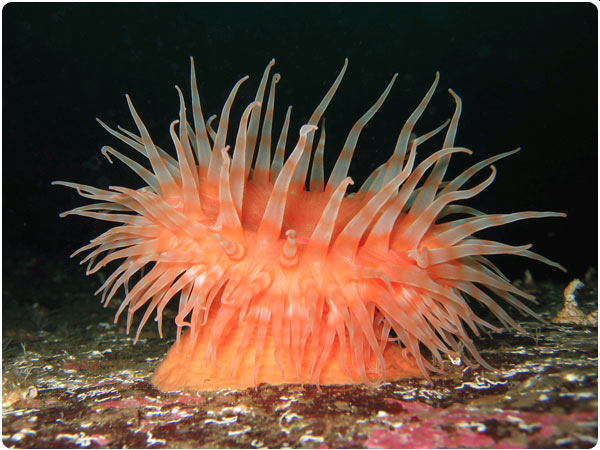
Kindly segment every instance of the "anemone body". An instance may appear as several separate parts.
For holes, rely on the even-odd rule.
[[[191,80],[191,115],[180,90],[180,117],[169,126],[176,158],[154,144],[131,101],[126,97],[139,134],[103,127],[147,159],[149,169],[109,146],[101,149],[107,158],[119,158],[142,178],[145,186],[139,189],[111,186],[108,191],[77,183],[55,182],[72,188],[96,202],[65,212],[118,223],[75,253],[87,250],[88,274],[111,264],[117,266],[100,288],[105,305],[120,291],[125,295],[114,321],[127,309],[127,331],[137,310],[144,310],[135,337],[153,314],[162,337],[162,311],[172,299],[179,297],[176,342],[152,379],[163,390],[186,388],[204,389],[243,388],[261,383],[367,383],[444,371],[444,358],[487,366],[469,337],[483,328],[498,329],[474,314],[467,300],[483,303],[505,326],[524,331],[494,300],[500,298],[528,315],[538,316],[521,301],[534,299],[517,288],[486,257],[495,254],[512,254],[532,258],[562,269],[560,265],[530,251],[529,246],[512,246],[475,237],[477,231],[523,219],[563,216],[553,212],[525,212],[489,215],[457,203],[475,196],[492,183],[496,172],[493,163],[518,151],[507,152],[477,163],[452,180],[443,180],[452,154],[472,152],[454,145],[462,101],[451,89],[457,106],[451,119],[423,137],[411,138],[414,125],[427,106],[438,83],[439,76],[401,130],[393,153],[351,196],[346,193],[353,180],[346,175],[362,129],[380,107],[395,82],[396,74],[373,106],[353,126],[326,183],[322,161],[325,143],[324,113],[346,70],[348,61],[300,133],[292,153],[285,157],[291,106],[275,147],[271,141],[275,88],[281,76],[274,74],[266,94],[272,60],[265,70],[254,101],[245,110],[238,125],[231,157],[227,137],[230,109],[244,78],[235,85],[223,107],[216,132],[202,114],[192,59]],[[442,148],[417,164],[416,147],[447,127]],[[488,179],[470,188],[462,188],[476,173],[489,167]],[[314,152],[315,131],[320,124],[320,135]]]

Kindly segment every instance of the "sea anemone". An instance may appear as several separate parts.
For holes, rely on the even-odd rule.
[[[352,195],[345,192],[354,181],[346,175],[361,131],[383,103],[397,77],[396,73],[374,105],[353,125],[326,184],[324,179],[325,111],[346,72],[347,62],[306,124],[300,128],[297,143],[288,158],[284,157],[290,117],[289,107],[272,157],[272,127],[276,86],[281,75],[272,75],[264,116],[260,119],[272,60],[265,69],[255,99],[241,115],[232,155],[227,140],[230,112],[235,97],[246,76],[235,84],[223,107],[216,132],[211,128],[212,116],[206,122],[200,104],[193,59],[191,63],[191,123],[181,90],[176,86],[180,102],[179,117],[169,127],[177,158],[155,145],[128,95],[127,101],[139,134],[120,128],[115,130],[98,120],[107,131],[148,159],[151,170],[107,145],[101,151],[110,160],[117,157],[146,183],[140,189],[112,186],[107,190],[70,182],[54,182],[74,189],[82,196],[97,202],[62,213],[61,217],[72,214],[118,223],[72,255],[86,251],[87,275],[115,262],[116,267],[98,290],[105,306],[123,287],[124,297],[114,321],[127,309],[127,332],[136,311],[145,307],[135,338],[154,312],[161,338],[163,311],[171,299],[179,295],[176,342],[151,379],[161,390],[192,389],[243,388],[261,383],[376,383],[386,380],[445,371],[446,357],[470,366],[490,367],[475,348],[470,333],[478,336],[480,328],[499,329],[473,312],[468,302],[478,302],[486,306],[505,327],[525,331],[493,298],[501,298],[522,313],[541,318],[521,301],[535,299],[514,286],[486,256],[512,253],[564,269],[558,264],[529,250],[530,245],[513,246],[474,237],[475,232],[524,219],[566,216],[555,212],[523,212],[507,214],[487,214],[457,203],[476,196],[493,182],[496,172],[493,163],[518,151],[514,150],[478,162],[448,182],[443,179],[453,153],[473,153],[454,144],[462,105],[460,97],[449,90],[457,105],[451,119],[434,130],[419,137],[412,135],[415,124],[424,112],[438,84],[439,76],[401,129],[394,151]],[[441,149],[415,165],[418,146],[448,126]],[[489,177],[472,187],[461,189],[476,174],[489,166]],[[313,153],[313,139],[320,123],[320,137]],[[305,181],[312,160],[309,188]],[[259,127],[262,132],[255,159]]]

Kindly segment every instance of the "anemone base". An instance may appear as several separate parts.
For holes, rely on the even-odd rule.
[[[285,375],[281,371],[274,356],[274,344],[271,327],[268,328],[255,379],[254,374],[256,342],[255,335],[250,339],[244,351],[240,354],[235,372],[231,373],[232,362],[239,350],[243,335],[237,326],[233,326],[217,348],[216,356],[217,368],[210,357],[206,359],[206,351],[212,323],[210,317],[207,323],[201,330],[199,337],[194,346],[190,347],[190,333],[185,333],[180,340],[174,344],[151,378],[152,383],[160,390],[167,391],[186,389],[198,390],[243,389],[265,383],[273,385],[291,383],[315,383],[314,376],[309,381],[310,364],[312,357],[309,341],[306,346],[300,370],[303,379],[299,379],[297,367],[291,363],[289,355],[282,351],[280,357],[280,363]],[[348,348],[344,353],[344,360],[351,376],[344,370],[340,358],[340,346],[336,340],[320,374],[319,385],[342,384],[356,384],[363,383],[356,368],[352,363],[352,358]],[[390,342],[384,352],[386,372],[386,381],[423,376],[412,357],[406,357],[398,345]],[[379,377],[375,357],[367,365],[367,374],[371,380],[376,381]]]

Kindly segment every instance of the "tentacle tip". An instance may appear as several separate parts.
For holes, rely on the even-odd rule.
[[[224,158],[223,164],[228,163],[230,158],[229,154],[230,146],[228,145],[221,149],[221,153],[223,160]]]
[[[318,129],[319,128],[315,125],[306,124],[302,126],[299,133],[302,136],[306,136],[310,133]]]
[[[101,153],[106,157],[110,164],[113,164],[113,162],[111,158],[110,159],[109,149],[112,149],[108,146],[103,146],[101,149]]]
[[[448,91],[455,100],[456,102],[460,102],[460,96],[451,88],[449,88]]]

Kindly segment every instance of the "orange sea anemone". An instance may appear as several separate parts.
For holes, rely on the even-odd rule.
[[[238,89],[248,77],[237,81],[225,103],[215,132],[203,117],[192,58],[191,73],[191,116],[187,111],[181,90],[176,86],[180,101],[179,119],[169,125],[177,158],[155,145],[128,96],[127,101],[139,134],[101,124],[106,130],[148,159],[150,170],[112,147],[101,148],[107,159],[118,158],[145,181],[141,189],[112,186],[107,190],[71,182],[55,182],[97,202],[67,211],[60,216],[74,214],[118,223],[75,253],[87,251],[88,275],[118,260],[118,264],[100,288],[105,306],[122,287],[124,298],[114,320],[127,308],[127,331],[137,310],[145,308],[135,338],[154,312],[161,336],[162,313],[169,301],[179,293],[176,342],[151,379],[162,390],[193,389],[243,388],[264,382],[365,383],[444,371],[444,357],[489,367],[477,351],[466,328],[478,335],[480,327],[498,329],[472,312],[467,300],[484,304],[503,325],[523,332],[523,328],[496,303],[494,297],[503,299],[523,313],[540,318],[519,299],[534,299],[511,284],[486,255],[513,254],[534,259],[562,269],[560,265],[530,251],[530,245],[512,246],[472,236],[480,230],[524,219],[565,216],[555,212],[523,212],[508,214],[487,214],[455,202],[472,198],[492,183],[496,173],[493,163],[519,150],[513,150],[478,162],[449,182],[443,179],[453,153],[473,153],[454,144],[461,107],[460,97],[449,90],[457,105],[451,120],[430,132],[412,139],[413,127],[426,108],[438,83],[440,74],[401,130],[391,157],[368,177],[354,194],[345,195],[353,180],[346,175],[361,131],[383,103],[397,77],[397,73],[376,102],[353,126],[326,184],[323,166],[325,135],[323,114],[342,80],[348,61],[306,124],[300,128],[297,142],[289,158],[284,158],[291,108],[289,108],[272,158],[272,126],[277,73],[272,76],[265,109],[263,100],[273,60],[267,65],[254,101],[247,106],[240,120],[231,157],[227,143],[230,110]],[[442,148],[415,166],[417,147],[448,126]],[[461,189],[477,172],[489,167],[488,178],[471,188]],[[319,124],[321,134],[313,154],[313,142]],[[310,162],[312,161],[309,189],[305,187]],[[255,159],[259,127],[261,134]]]

